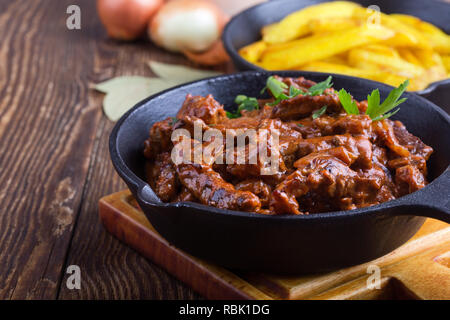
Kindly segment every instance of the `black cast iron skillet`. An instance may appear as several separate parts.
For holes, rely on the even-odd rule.
[[[263,3],[250,8],[240,13],[231,19],[225,28],[222,37],[224,45],[234,64],[240,70],[255,70],[259,71],[264,70],[257,66],[248,62],[239,55],[237,51],[242,47],[260,39],[261,39],[261,28],[266,25],[279,21],[289,14],[305,7],[324,2],[329,2],[326,0],[277,0]],[[354,0],[353,1],[365,7],[372,5],[376,5],[385,13],[400,13],[409,14],[421,18],[422,20],[430,22],[442,29],[448,34],[450,34],[450,4],[439,1],[428,0]],[[416,93],[430,100],[450,113],[450,79],[446,79],[431,84],[425,89]]]
[[[234,97],[238,94],[258,97],[267,77],[275,73],[245,72],[201,80],[174,88],[153,96],[141,102],[123,116],[115,126],[110,137],[110,151],[113,164],[136,198],[147,217],[162,236],[177,247],[197,256],[229,268],[285,273],[321,272],[361,263],[377,258],[393,250],[408,240],[422,225],[426,216],[450,222],[450,205],[449,201],[450,183],[450,117],[432,103],[414,94],[404,94],[408,98],[394,118],[402,121],[410,131],[436,150],[429,161],[429,177],[432,182],[423,189],[399,199],[364,209],[306,215],[269,216],[260,214],[224,210],[195,203],[162,203],[144,180],[144,166],[143,147],[153,123],[175,115],[181,106],[186,94],[201,95],[211,94],[228,109],[232,108]],[[379,88],[383,100],[392,87],[371,81],[334,74],[333,79],[335,89],[345,88],[361,101],[374,89]],[[282,76],[302,76],[315,81],[323,81],[327,75],[313,72],[275,72]]]

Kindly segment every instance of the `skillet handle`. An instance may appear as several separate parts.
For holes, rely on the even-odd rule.
[[[424,216],[441,220],[450,223],[450,170],[448,167],[447,170],[439,177],[433,181],[430,185],[423,189],[401,198],[397,200],[397,204],[393,213],[395,215],[411,215]]]
[[[148,184],[143,184],[139,186],[138,186],[135,195],[136,193],[137,200],[139,200],[144,203],[148,206],[153,206],[163,203]]]

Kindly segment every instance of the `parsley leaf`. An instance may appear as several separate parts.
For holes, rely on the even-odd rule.
[[[406,101],[406,98],[399,99],[406,89],[409,84],[409,80],[407,80],[399,85],[399,87],[392,90],[384,101],[384,102],[380,104],[380,94],[378,89],[373,90],[368,96],[367,99],[368,106],[365,113],[374,121],[386,119],[397,113],[400,109],[390,112],[393,109],[405,101]],[[359,114],[359,112],[356,104],[351,98],[350,94],[343,89],[339,90],[339,99],[342,106],[348,114]]]
[[[386,119],[397,113],[400,109],[400,108],[392,112],[385,113],[384,115],[376,117],[377,118],[372,119],[373,121],[377,121],[381,120]]]
[[[180,120],[175,117],[170,117],[170,122],[168,123],[172,126],[173,126]]]
[[[288,87],[285,83],[278,80],[274,77],[270,76],[267,80],[265,89],[264,87],[260,94],[263,94],[267,88],[270,91],[275,99],[275,100],[267,105],[274,106],[278,104],[283,100],[291,99],[299,95],[303,95],[314,96],[318,95],[323,94],[324,90],[331,87],[333,85],[331,81],[332,77],[330,76],[325,80],[316,84],[308,89],[308,91],[304,91],[293,86],[292,85]],[[289,88],[288,93],[289,94],[285,94],[285,90]]]
[[[253,97],[248,97],[244,95],[238,95],[235,99],[235,103],[238,104],[238,111],[245,110],[250,111],[259,109],[259,104],[257,99]]]
[[[237,118],[241,117],[240,113],[236,112],[232,112],[226,111],[226,116],[231,119]]]
[[[280,103],[282,100],[286,100],[291,98],[292,97],[285,95],[287,94],[281,93],[283,94],[280,94],[278,98],[277,98],[272,102],[267,104],[270,106],[274,106]]]
[[[322,94],[325,90],[326,89],[331,88],[333,84],[331,81],[332,80],[332,76],[329,76],[327,79],[314,85],[308,89],[308,95],[314,96]]]
[[[312,118],[312,119],[316,119],[325,113],[327,109],[327,105],[324,105],[324,106],[314,112],[313,111]]]
[[[393,115],[395,113],[387,113],[406,100],[406,98],[399,99],[406,89],[409,84],[409,80],[404,81],[399,87],[394,89],[390,92],[388,96],[380,106],[379,101],[379,93],[373,92],[369,97],[372,99],[368,100],[368,107],[365,113],[370,116],[374,120],[380,120]]]
[[[301,95],[307,94],[308,93],[304,91],[293,86],[290,86],[289,91],[289,97],[292,98],[296,96]]]
[[[359,110],[355,102],[352,97],[345,89],[341,89],[338,93],[338,96],[342,106],[347,113],[348,114],[353,114],[357,115],[359,114]]]
[[[380,103],[380,94],[378,89],[374,90],[373,90],[370,95],[367,96],[368,106],[365,113],[369,115],[372,114],[379,105]]]
[[[248,97],[244,95],[237,95],[235,99],[235,103],[238,104],[238,109],[234,112],[230,112],[226,111],[226,114],[228,118],[232,119],[241,117],[241,111],[244,110],[250,111],[259,109],[259,104],[257,99],[253,97]]]
[[[280,97],[281,94],[283,94],[284,90],[288,88],[288,86],[284,83],[278,80],[273,76],[271,76],[267,79],[266,86],[266,87],[272,94],[276,99]]]

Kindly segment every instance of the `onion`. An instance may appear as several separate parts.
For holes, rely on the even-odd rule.
[[[198,53],[185,50],[184,49],[183,54],[190,60],[201,65],[210,66],[219,65],[217,64],[222,64],[229,61],[230,59],[224,48],[221,40],[219,39],[206,51]]]
[[[200,52],[209,49],[216,41],[220,36],[224,25],[229,18],[213,3],[206,0],[173,0],[163,5],[155,16],[149,26],[148,32],[151,39],[158,45],[168,50],[176,52],[184,51],[195,52]]]
[[[97,9],[101,21],[105,27],[109,36],[116,39],[123,40],[134,40],[144,33],[149,22],[152,17],[163,4],[165,0],[97,0]]]

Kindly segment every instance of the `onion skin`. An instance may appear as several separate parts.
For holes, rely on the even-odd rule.
[[[101,21],[105,27],[109,36],[115,39],[122,40],[135,40],[145,33],[145,31],[149,22],[155,14],[161,7],[165,1],[163,0],[97,0],[97,10]]]
[[[198,53],[185,50],[184,49],[183,54],[190,60],[198,64],[206,66],[213,66],[221,64],[228,62],[230,58],[224,49],[222,41],[219,39],[206,51]]]
[[[177,52],[181,52],[186,50],[190,52],[202,52],[209,49],[221,35],[223,27],[229,18],[220,8],[211,1],[203,0],[172,0],[163,5],[162,7],[154,17],[148,28],[148,34],[154,43],[170,51]]]

